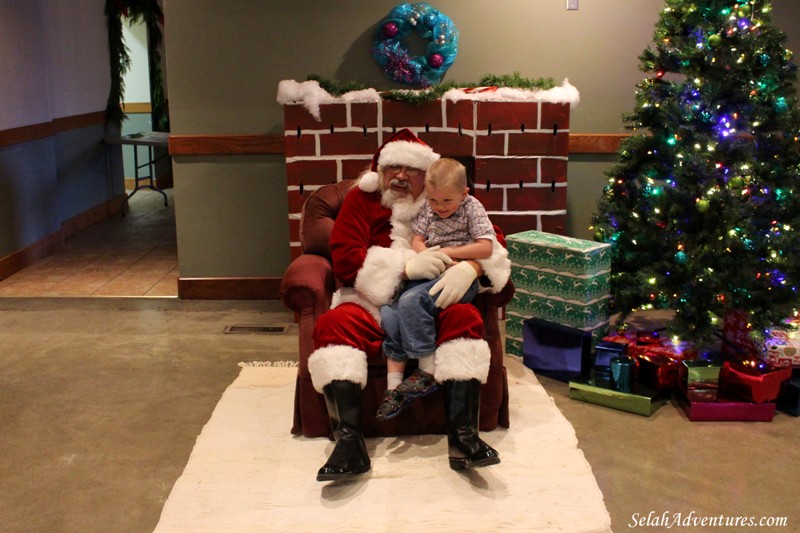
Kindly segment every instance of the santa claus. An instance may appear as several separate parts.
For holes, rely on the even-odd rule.
[[[440,156],[409,130],[404,129],[391,136],[374,155],[371,168],[345,197],[331,234],[330,243],[334,273],[343,286],[334,296],[331,309],[318,319],[313,334],[314,350],[308,362],[314,388],[324,396],[336,444],[327,462],[318,472],[318,481],[338,480],[369,471],[370,461],[362,434],[362,389],[367,383],[367,359],[380,356],[384,335],[380,323],[379,306],[389,304],[404,280],[441,278],[436,303],[442,310],[438,318],[434,376],[444,392],[450,468],[461,470],[500,463],[499,454],[478,436],[478,420],[481,382],[485,384],[489,369],[490,349],[482,337],[482,319],[474,305],[457,303],[475,279],[481,277],[489,291],[498,292],[505,286],[511,271],[506,249],[495,241],[492,258],[466,262],[471,268],[445,268],[451,260],[434,247],[418,254],[411,249],[411,222],[425,202],[424,185],[425,172]]]

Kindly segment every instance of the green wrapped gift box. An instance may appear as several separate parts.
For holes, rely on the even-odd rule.
[[[637,383],[633,383],[630,392],[623,392],[595,382],[592,378],[569,381],[569,398],[645,416],[650,416],[668,401],[668,395],[662,394],[647,388]]]
[[[610,244],[596,242],[532,230],[507,236],[509,257],[512,263],[511,277],[516,289],[515,295],[507,307],[508,311],[525,318],[537,318],[571,327],[587,330],[595,329],[608,321],[609,308]]]
[[[610,269],[610,245],[606,243],[601,243],[532,230],[508,235],[506,238],[509,256],[513,262],[520,266],[532,268],[536,270],[570,274],[574,276],[593,276],[607,274]]]

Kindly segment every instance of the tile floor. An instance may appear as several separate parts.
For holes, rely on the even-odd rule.
[[[173,189],[166,189],[169,205],[165,208],[161,194],[144,189],[137,192],[130,200],[124,216],[111,216],[71,236],[62,248],[0,282],[0,297],[32,297],[53,296],[76,297],[95,296],[138,297],[177,297],[178,268]]]

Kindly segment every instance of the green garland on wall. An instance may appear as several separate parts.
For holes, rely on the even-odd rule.
[[[106,122],[119,129],[126,116],[121,107],[124,97],[124,75],[130,69],[131,61],[128,48],[124,41],[122,29],[123,17],[128,20],[129,26],[142,21],[146,26],[148,38],[148,62],[150,77],[151,114],[154,131],[169,131],[169,121],[167,105],[163,87],[163,75],[161,67],[161,56],[159,50],[163,40],[162,28],[164,21],[163,11],[156,0],[106,0],[105,11],[108,26],[109,54],[111,77],[111,83],[106,110]]]
[[[421,90],[397,89],[379,91],[384,99],[402,102],[417,105],[421,105],[441,98],[444,93],[455,88],[469,88],[491,86],[535,90],[549,90],[556,86],[553,78],[538,78],[534,79],[522,77],[518,71],[510,75],[485,75],[476,83],[472,83],[454,81],[446,82],[430,88]],[[338,96],[344,93],[369,88],[361,84],[352,81],[342,84],[324,79],[316,75],[309,75],[306,80],[319,82],[321,88],[334,96]]]

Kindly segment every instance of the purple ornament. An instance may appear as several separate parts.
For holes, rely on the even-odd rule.
[[[444,58],[440,53],[435,53],[430,55],[427,59],[428,64],[433,68],[437,68],[441,67],[444,62]]]
[[[389,38],[392,38],[396,36],[399,30],[398,25],[393,22],[387,22],[383,27],[382,31],[385,36]]]

